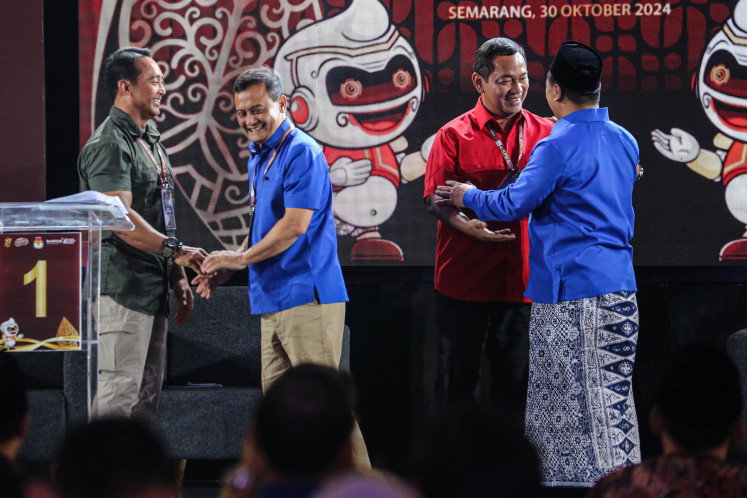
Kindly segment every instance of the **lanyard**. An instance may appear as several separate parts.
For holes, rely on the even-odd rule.
[[[266,175],[274,161],[276,157],[278,150],[280,150],[284,142],[294,127],[295,126],[291,123],[281,137],[277,145],[274,147],[271,155],[264,170],[264,175]],[[255,189],[255,179],[257,171],[259,167],[259,160],[255,166],[252,176],[250,195],[250,213],[253,213],[257,201]]]
[[[515,166],[508,153],[505,147],[493,128],[492,124],[489,120],[485,125],[489,135],[494,141],[498,147],[503,157],[509,171],[509,175],[514,175],[518,177],[520,170],[518,166]],[[518,127],[519,155],[517,161],[517,165],[519,164],[523,155],[523,143],[524,121],[519,121]]]
[[[138,138],[139,142],[145,150],[155,166],[158,175],[162,185],[167,188],[169,184],[165,165],[165,161],[160,148],[156,146],[161,162],[160,166],[150,149],[142,138]]]

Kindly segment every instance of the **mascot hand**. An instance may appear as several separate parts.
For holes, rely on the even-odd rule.
[[[331,181],[334,186],[345,187],[360,185],[366,181],[370,175],[372,168],[372,162],[368,159],[363,159],[354,161],[346,157],[342,157],[334,161],[329,172]]]
[[[651,132],[653,144],[660,154],[671,160],[683,163],[687,163],[696,159],[700,152],[700,147],[695,137],[685,131],[678,128],[672,128],[669,135],[657,129]]]
[[[433,134],[424,141],[421,147],[421,151],[420,151],[422,159],[427,162],[430,152],[436,136],[436,134]]]

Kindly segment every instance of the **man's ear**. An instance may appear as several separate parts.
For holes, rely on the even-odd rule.
[[[122,95],[122,96],[126,95],[130,93],[130,87],[131,83],[127,80],[126,79],[122,79],[118,81],[118,95]]]
[[[483,89],[484,83],[485,83],[483,79],[478,73],[474,72],[473,71],[472,77],[472,81],[474,86],[478,92],[478,93],[482,94],[484,91],[484,87]]]
[[[560,102],[564,99],[564,95],[562,90],[559,84],[555,83],[556,84],[553,84],[552,90],[553,100],[556,102]]]
[[[280,108],[281,113],[285,113],[287,109],[287,98],[285,95],[281,95],[278,100],[278,101]]]

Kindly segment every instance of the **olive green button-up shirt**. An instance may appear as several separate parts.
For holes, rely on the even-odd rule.
[[[160,135],[153,123],[149,121],[144,131],[123,111],[112,106],[108,118],[97,128],[80,153],[78,159],[78,171],[81,190],[110,191],[130,191],[132,195],[131,209],[140,214],[155,230],[173,237],[174,232],[165,230],[161,193],[161,183],[155,163],[137,139],[142,138],[158,163],[164,158],[169,185],[173,190],[174,182],[165,149],[159,142]],[[101,256],[101,295],[107,295],[118,303],[133,310],[148,314],[167,314],[169,279],[171,264],[168,258],[143,251],[130,246],[112,232],[106,230],[102,233]]]

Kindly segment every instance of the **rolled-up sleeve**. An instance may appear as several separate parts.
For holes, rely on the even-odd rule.
[[[114,191],[131,191],[131,168],[132,158],[122,150],[118,144],[112,143],[99,143],[101,144],[89,145],[83,149],[79,162],[80,175],[84,182],[83,189],[103,192]]]

